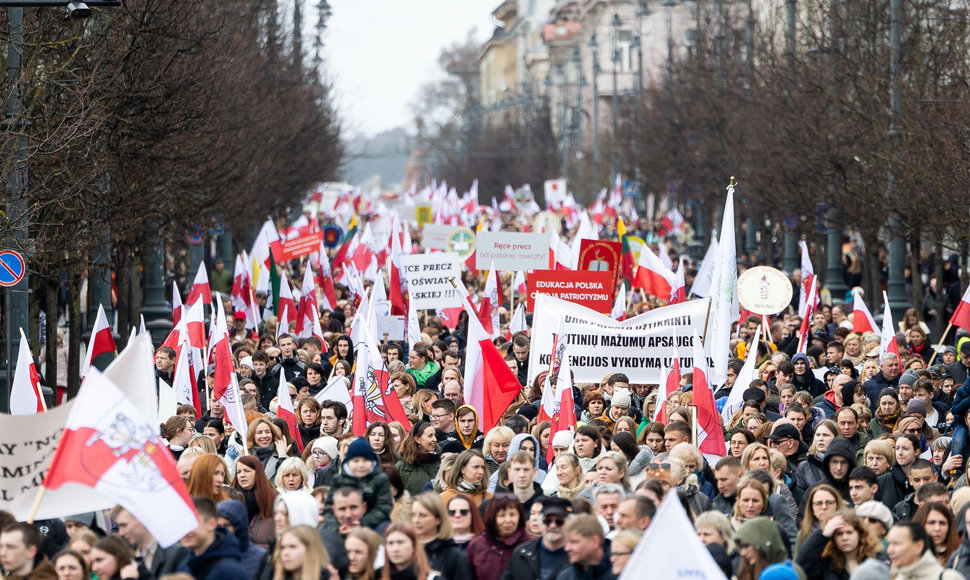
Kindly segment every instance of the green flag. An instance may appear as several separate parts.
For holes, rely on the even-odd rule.
[[[281,281],[274,258],[273,257],[272,252],[270,252],[270,259],[269,272],[272,296],[273,313],[278,315],[279,311],[279,305],[278,305]]]

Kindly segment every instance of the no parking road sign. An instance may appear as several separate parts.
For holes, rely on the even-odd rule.
[[[24,258],[18,252],[11,250],[0,250],[0,287],[12,287],[19,283],[24,277],[26,270]]]

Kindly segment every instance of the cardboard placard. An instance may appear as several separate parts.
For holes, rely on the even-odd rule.
[[[527,283],[529,296],[527,310],[534,312],[536,295],[540,293],[556,297],[566,301],[581,305],[600,313],[607,314],[611,312],[614,296],[615,279],[611,272],[602,272],[559,270],[536,270],[529,275]]]
[[[489,269],[494,260],[495,269],[499,271],[522,271],[548,268],[549,235],[541,233],[489,232],[478,232],[476,259],[476,269],[485,270]]]
[[[446,250],[449,238],[455,231],[459,229],[459,226],[432,224],[429,223],[424,225],[422,232],[422,237],[424,248],[430,250]]]

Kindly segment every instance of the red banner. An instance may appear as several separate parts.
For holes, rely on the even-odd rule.
[[[324,231],[317,232],[291,239],[283,243],[281,254],[281,260],[286,261],[290,260],[319,251],[320,244],[323,241]]]
[[[542,293],[554,296],[567,301],[582,305],[601,313],[609,315],[612,308],[614,296],[615,274],[609,271],[577,271],[555,270],[535,270],[528,275],[528,301],[527,310],[533,311],[536,293]]]

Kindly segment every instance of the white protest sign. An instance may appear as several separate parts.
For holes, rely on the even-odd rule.
[[[68,416],[73,406],[73,400],[44,413],[20,416],[0,415],[0,508],[10,512],[20,521],[26,520],[48,469]],[[148,332],[137,336],[106,370],[104,375],[113,381],[146,417],[154,423],[158,415],[153,360],[154,350]],[[46,491],[36,518],[45,519],[113,507],[116,502],[97,493],[93,489],[76,484],[66,484],[59,489]]]
[[[495,270],[502,271],[523,271],[549,268],[549,235],[542,233],[489,232],[478,232],[476,255],[476,268],[480,270],[487,270],[494,261]]]
[[[461,284],[461,262],[455,253],[436,253],[434,254],[414,254],[403,256],[402,260],[408,285],[410,298],[416,310],[461,307],[462,299],[451,280],[457,284]]]
[[[455,231],[459,229],[459,226],[445,225],[427,223],[423,225],[422,234],[423,245],[426,250],[446,250],[449,238]]]
[[[377,321],[378,332],[379,334],[378,338],[383,338],[386,334],[386,339],[390,341],[404,341],[407,317],[402,315],[388,315],[386,316],[378,316]]]
[[[560,320],[565,316],[565,327],[571,349],[569,359],[576,383],[599,383],[605,375],[618,372],[626,374],[632,384],[660,384],[661,370],[671,365],[673,355],[679,357],[681,368],[693,368],[693,337],[695,329],[703,326],[707,302],[702,300],[695,300],[656,309],[623,321],[618,321],[588,308],[539,293],[536,298],[531,340],[528,385],[542,372],[548,369],[554,334],[558,331]]]

